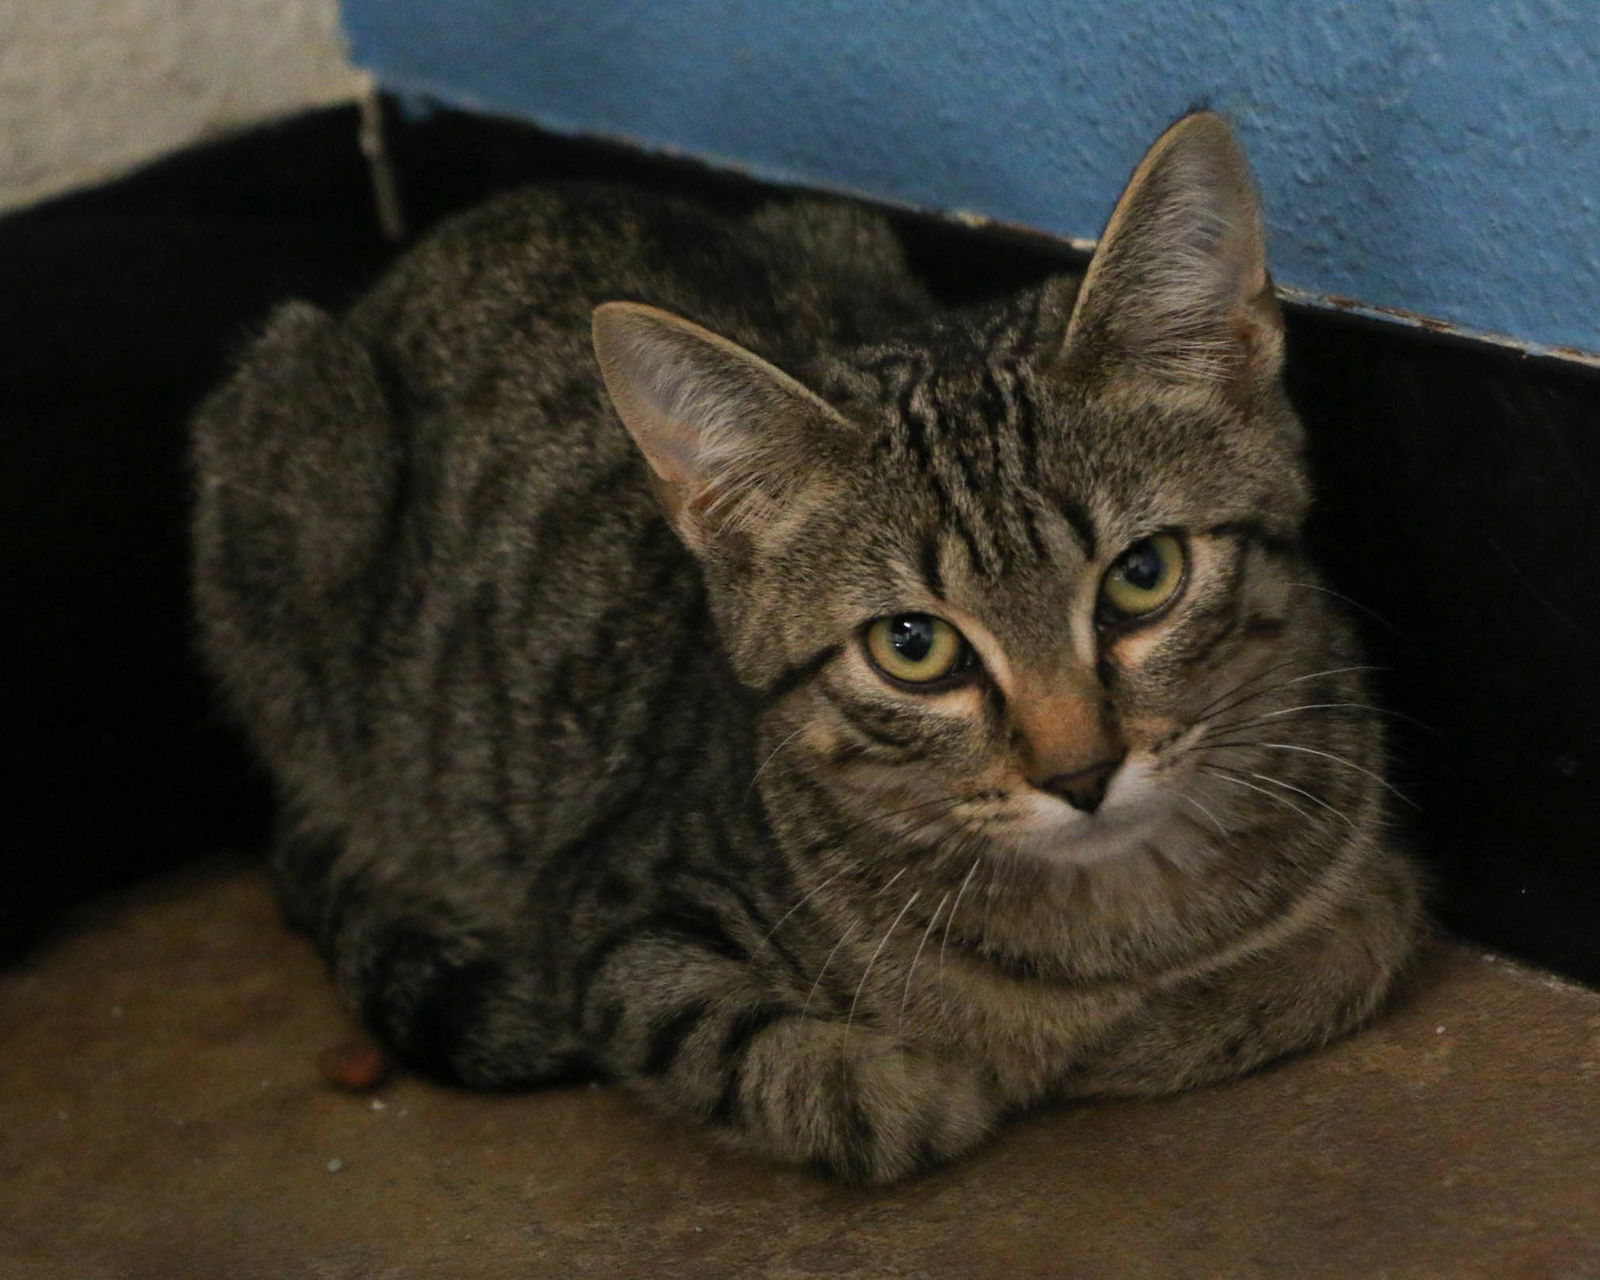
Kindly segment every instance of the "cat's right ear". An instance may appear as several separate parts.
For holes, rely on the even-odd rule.
[[[1180,120],[1158,139],[1138,166],[1114,212],[1080,290],[1065,341],[1066,367],[1080,377],[1247,400],[1276,383],[1284,349],[1282,321],[1267,266],[1260,207],[1245,156],[1223,119],[1203,111]]]
[[[817,475],[820,466],[850,432],[836,412],[785,373],[740,346],[668,312],[640,304],[615,302],[599,306],[593,316],[593,341],[602,376],[613,405],[651,467],[655,488],[667,515],[691,549],[704,552],[734,533],[757,537],[773,532],[787,513],[792,495]]]

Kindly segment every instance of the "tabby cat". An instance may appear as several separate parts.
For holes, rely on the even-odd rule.
[[[1347,1031],[1380,1006],[1422,930],[1416,877],[1385,825],[1384,749],[1351,630],[1305,561],[1299,530],[1309,502],[1300,429],[1280,385],[1282,334],[1247,165],[1223,122],[1199,113],[1170,128],[1135,172],[1083,281],[1062,278],[1000,304],[958,312],[923,292],[885,221],[855,206],[802,199],[729,220],[657,197],[582,186],[521,191],[460,219],[423,244],[344,317],[286,304],[196,422],[196,590],[205,652],[282,791],[275,873],[290,916],[319,940],[345,997],[402,1060],[455,1081],[496,1088],[599,1073],[756,1150],[855,1181],[889,1181],[972,1148],[1006,1113],[1060,1096],[1156,1094],[1219,1080]]]

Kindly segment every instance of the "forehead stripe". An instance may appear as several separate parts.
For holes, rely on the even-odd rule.
[[[1037,517],[1031,505],[1026,502],[1021,504],[1020,511],[1025,534],[1036,558],[1042,562],[1048,558],[1048,549],[1039,531]]]
[[[922,390],[930,371],[923,369],[913,372],[901,389],[899,400],[899,419],[904,428],[906,444],[918,471],[928,480],[934,492],[940,525],[955,530],[965,544],[975,571],[981,574],[990,573],[974,532],[963,516],[939,470],[934,454],[941,444],[937,431],[939,425],[930,400],[927,412],[917,407],[918,392]],[[949,450],[940,448],[941,454]]]
[[[924,540],[920,549],[919,566],[921,576],[931,595],[940,601],[945,599],[944,584],[940,566],[940,553],[939,540],[936,534],[930,534]]]
[[[1080,543],[1087,558],[1092,560],[1097,555],[1097,536],[1091,519],[1086,508],[1073,499],[1062,495],[1057,500],[1058,509]]]

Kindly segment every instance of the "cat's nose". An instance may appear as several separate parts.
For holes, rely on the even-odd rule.
[[[1111,780],[1125,756],[1119,756],[1113,759],[1106,759],[1070,773],[1058,774],[1035,783],[1038,788],[1067,801],[1076,808],[1087,813],[1094,813],[1103,801]]]

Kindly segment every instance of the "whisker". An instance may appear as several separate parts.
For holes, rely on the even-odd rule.
[[[877,822],[884,822],[923,809],[943,805],[952,810],[958,807],[962,802],[961,797],[947,795],[924,801],[888,812],[873,812],[834,834],[834,839],[842,841],[863,828]]]
[[[1342,765],[1366,776],[1382,786],[1403,803],[1414,808],[1419,807],[1380,775],[1337,754],[1316,748],[1295,744],[1241,741],[1208,744],[1196,750],[1234,748],[1255,748],[1294,751],[1315,755]]]
[[[808,901],[823,889],[851,869],[861,864],[851,859],[845,866],[836,871],[806,893],[792,906],[785,912],[764,936],[761,941],[763,945],[771,941],[783,924]]]
[[[801,1010],[801,1016],[805,1016],[828,969],[839,950],[855,931],[860,921],[852,921],[841,935],[825,959],[812,984]],[[812,896],[827,884],[852,867],[861,865],[853,859],[851,863],[817,886],[798,903],[779,921],[779,925],[804,903],[806,899]],[[929,807],[930,804],[943,804],[953,809],[960,803],[959,798],[943,797],[937,801],[911,806],[898,812],[895,816],[917,809]],[[910,867],[904,866],[875,891],[874,897],[887,892]],[[923,821],[936,821],[943,816],[944,810]],[[778,927],[776,924],[767,936],[769,940]],[[857,996],[859,996],[860,986],[858,985]],[[852,1012],[854,1008],[854,1001],[852,1001]],[[868,972],[871,966],[869,961]],[[913,894],[913,899],[918,895]],[[863,982],[866,976],[864,972]]]
[[[1213,770],[1223,770],[1235,776],[1248,776],[1270,784],[1296,792],[1346,822],[1354,831],[1358,825],[1344,812],[1320,797],[1300,787],[1275,777],[1252,771],[1233,770],[1226,766],[1213,764],[1206,767]]]
[[[1152,841],[1143,841],[1140,849],[1147,855],[1155,869],[1163,892],[1167,899],[1169,907],[1175,911],[1180,911],[1188,878],[1175,861],[1158,845]]]
[[[1255,681],[1282,670],[1293,665],[1296,659],[1289,658],[1272,664],[1260,672],[1254,672],[1246,676],[1219,695],[1194,715],[1197,722],[1206,718],[1218,704],[1225,701]]]
[[[772,763],[786,746],[806,731],[807,725],[802,725],[783,739],[769,754],[759,767],[755,770],[741,802],[748,800],[762,774]]]
[[[1238,723],[1246,723],[1256,720],[1263,720],[1311,710],[1352,708],[1375,711],[1382,710],[1369,704],[1349,701],[1317,704],[1302,704],[1296,707],[1284,708],[1258,713],[1247,720]]]
[[[1227,832],[1223,825],[1210,810],[1194,797],[1182,789],[1174,787],[1172,792],[1181,799],[1192,805],[1197,809],[1215,825],[1220,836],[1226,838]]]
[[[1335,598],[1373,619],[1396,636],[1407,641],[1414,639],[1377,611],[1345,594],[1323,585],[1305,582],[1294,581],[1285,584],[1289,586],[1317,591]]]
[[[972,865],[961,884],[950,913],[947,919],[939,954],[941,973],[944,967],[946,950],[948,945],[952,925],[971,880],[985,856],[980,852],[974,859]]]
[[[1009,858],[992,863],[982,891],[988,896],[989,903],[984,920],[984,934],[992,938],[994,934],[993,922],[1000,898],[1005,890],[1010,888],[1018,873],[1018,863],[1016,859]]]
[[[1302,714],[1320,710],[1358,709],[1382,716],[1382,710],[1364,703],[1344,702],[1340,703],[1304,704],[1296,707],[1247,715],[1243,718],[1215,724],[1207,722],[1207,733],[1218,734],[1252,728],[1284,716]]]
[[[921,895],[921,890],[915,890],[886,929],[882,938],[869,960],[855,991],[847,1016],[845,1030],[841,1039],[841,1053],[847,1043],[855,1012],[862,992],[878,957],[906,913]]]
[[[841,935],[824,961],[809,991],[800,1013],[801,1018],[805,1016],[821,982],[832,961],[839,950],[854,932],[859,922],[853,920]]]
[[[892,887],[905,872],[908,868],[903,866],[887,881],[874,892],[873,896],[880,896],[886,892]]]
[[[1442,736],[1440,731],[1405,713],[1391,709],[1360,702],[1336,702],[1319,704],[1304,704],[1300,706],[1261,713],[1238,720],[1209,726],[1209,731],[1218,733],[1253,726],[1274,718],[1310,711],[1344,709],[1364,711],[1379,717],[1386,716],[1405,721],[1415,727],[1435,736]]]
[[[1493,536],[1485,533],[1484,537],[1533,597],[1560,620],[1586,638],[1592,641],[1596,638],[1594,633],[1559,609],[1535,584],[1524,571],[1522,567]]]
[[[844,866],[827,877],[805,894],[788,909],[768,931],[762,940],[763,944],[770,942],[782,925],[808,901],[841,876],[854,869],[859,869],[863,864],[857,859],[848,859]],[[947,805],[952,809],[960,804],[959,797],[941,797],[935,800],[923,802],[884,815],[876,814],[847,828],[836,837],[841,840],[870,822],[885,818],[893,818],[936,805]],[[903,873],[904,868],[881,887],[879,893],[890,885]],[[933,815],[930,821],[936,821],[943,816],[943,812]],[[913,825],[912,831],[919,829],[920,823]]]
[[[1309,673],[1270,685],[1252,692],[1222,707],[1213,705],[1194,717],[1194,723],[1202,723],[1227,713],[1256,699],[1306,681],[1359,671],[1375,672],[1385,669],[1360,663],[1343,667]]]
[[[1314,827],[1319,825],[1314,817],[1282,796],[1249,782],[1238,776],[1221,773],[1201,765],[1202,770],[1221,781],[1233,783],[1249,789],[1283,805],[1300,816],[1310,825]]]
[[[904,1019],[915,970],[932,931],[945,906],[950,901],[951,893],[946,891],[929,920],[916,950],[906,976],[899,1013],[899,1026],[903,1029]]]

